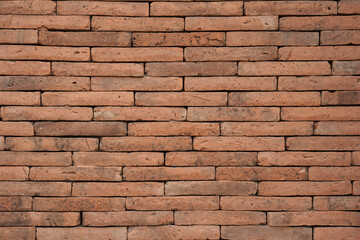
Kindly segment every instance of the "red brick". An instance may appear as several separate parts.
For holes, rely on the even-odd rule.
[[[6,149],[13,151],[96,151],[98,148],[98,144],[99,140],[96,138],[67,138],[45,137],[8,137],[6,140],[6,146],[5,144]]]
[[[356,44],[360,44],[360,31],[349,31],[343,30],[345,31],[322,31],[321,34],[320,41],[321,45],[341,45]]]
[[[225,46],[225,33],[219,32],[183,32],[179,33],[132,33],[132,40],[133,46],[182,46],[180,47],[189,46]]]
[[[139,77],[144,75],[144,69],[143,64],[135,63],[80,63],[58,62],[52,63],[52,68],[54,75],[73,76],[139,76]]]
[[[92,30],[97,31],[129,31],[133,32],[152,31],[164,32],[173,31],[184,31],[184,18],[177,18],[155,17],[97,17],[93,17],[91,25],[92,26]]]
[[[0,122],[0,135],[9,136],[32,136],[34,135],[34,131],[33,124],[29,122]]]
[[[244,6],[246,15],[263,15],[267,16],[274,15],[330,15],[337,14],[337,3],[334,1],[321,1],[317,2],[309,1],[257,1],[253,2],[245,2]]]
[[[122,136],[126,135],[127,127],[126,123],[120,122],[37,122],[34,126],[36,135],[41,136]]]
[[[333,238],[335,239],[352,240],[357,240],[359,235],[360,235],[360,228],[356,227],[334,227],[332,228],[328,227],[324,228],[316,227],[314,230],[314,239],[317,240],[325,240]]]
[[[0,210],[3,211],[7,211],[11,212],[16,211],[31,211],[32,209],[32,198],[30,197],[0,197]],[[1,233],[1,229],[0,231]]]
[[[281,227],[257,226],[221,226],[221,237],[224,239],[256,239],[279,240],[286,240],[288,239],[297,240],[312,239],[312,228],[303,228],[295,227],[297,228],[285,227],[287,228]]]
[[[264,166],[349,166],[351,163],[351,157],[350,153],[344,152],[290,152],[262,152],[258,153],[258,160],[257,164]]]
[[[307,121],[333,121],[360,120],[360,107],[285,107],[281,109],[281,120]]]
[[[303,196],[320,195],[346,195],[351,194],[352,190],[350,181],[328,182],[323,182],[297,181],[295,182],[260,182],[259,184],[258,195],[269,196],[300,196],[305,195]]]
[[[321,122],[317,122],[315,125],[315,130],[314,134],[317,135],[360,135],[360,122],[351,121],[347,122],[324,121],[323,121]]]
[[[238,66],[238,75],[243,76],[271,76],[295,75],[293,76],[300,75],[331,75],[331,70],[329,62],[240,62]]]
[[[165,185],[165,194],[168,195],[254,195],[257,190],[257,183],[253,182],[246,181],[240,182],[242,181],[187,181],[185,182],[178,181],[174,182],[167,182]]]
[[[102,152],[73,152],[73,164],[79,166],[152,166],[163,165],[164,161],[164,153],[148,152],[142,152],[120,153],[116,153],[110,152],[112,153]]]
[[[49,1],[4,1],[0,2],[0,14],[8,15],[17,14],[51,14],[55,13],[56,3],[57,2]]]
[[[213,15],[220,16],[237,16],[243,14],[243,1],[236,1],[234,2],[186,2],[188,3],[180,2],[155,2],[151,3],[150,8],[150,15],[153,16],[215,16]]]
[[[4,150],[4,137],[0,137],[0,150]]]
[[[355,16],[323,16],[301,17],[284,17],[280,19],[280,30],[287,31],[291,30],[300,31],[308,30],[312,31],[319,30],[353,30],[360,29],[360,25],[356,23],[358,23],[360,19],[360,16],[353,15]]]
[[[288,150],[315,150],[326,151],[324,150],[333,151],[356,150],[360,150],[360,137],[292,137],[288,138],[287,137],[286,146]]]
[[[22,15],[2,15],[0,18],[0,28],[13,29],[19,28],[22,29],[34,29],[43,27],[48,29],[65,30],[90,30],[90,16],[59,16],[51,15],[47,16],[41,15],[28,16]]]
[[[221,124],[221,135],[226,135],[263,136],[271,135],[278,136],[301,135],[313,135],[313,122],[225,122]]]
[[[91,108],[71,107],[13,107],[1,107],[1,116],[3,120],[37,120],[41,121],[46,120],[55,120],[71,121],[75,120],[80,121],[87,121],[92,120],[93,113]]]
[[[157,92],[145,93],[139,92],[135,94],[135,105],[142,106],[223,106],[227,104],[227,93],[223,92],[199,93],[201,92],[167,92],[155,93]]]
[[[193,145],[194,150],[205,151],[265,151],[263,150],[284,151],[284,139],[280,137],[195,137]]]
[[[215,167],[125,167],[123,170],[123,177],[125,181],[160,181],[181,180],[215,180]]]
[[[280,117],[280,109],[275,107],[214,107],[189,107],[188,110],[188,116],[187,120],[190,121],[278,121]]]
[[[79,2],[75,1],[63,1],[58,3],[57,4],[57,15],[99,15],[122,16],[148,16],[149,12],[149,3],[142,3],[120,2],[101,2],[83,1]]]
[[[219,209],[219,198],[215,196],[184,196],[182,197],[133,197],[127,198],[126,203],[126,208],[129,210],[189,210],[187,211],[194,210],[214,210]]]
[[[83,226],[120,226],[153,225],[164,225],[173,223],[173,211],[128,211],[124,212],[83,212]]]
[[[332,68],[333,74],[340,75],[359,75],[360,73],[360,61],[335,61],[333,62],[333,66]]]
[[[5,44],[37,44],[38,42],[38,31],[36,30],[0,30],[0,43]]]
[[[32,61],[0,61],[0,74],[3,75],[50,75],[50,63],[48,62]]]
[[[353,184],[353,195],[360,195],[360,181],[354,181]]]
[[[111,198],[89,197],[54,198],[41,198],[37,197],[34,198],[33,207],[34,211],[94,211],[120,211],[125,210],[125,198],[117,198],[115,197]]]
[[[266,217],[265,213],[259,212],[237,211],[175,211],[175,224],[178,225],[251,225],[262,224],[266,223]]]
[[[8,195],[31,196],[71,196],[71,183],[57,182],[8,182],[2,181],[0,184],[0,195]]]
[[[314,209],[317,210],[334,210],[340,210],[349,211],[353,210],[357,211],[360,210],[360,197],[354,196],[340,196],[338,197],[315,197],[314,200]]]
[[[77,227],[73,228],[61,228],[57,227],[55,228],[37,228],[36,235],[38,240],[55,240],[72,239],[70,238],[77,239],[110,239],[127,240],[127,229],[124,227],[102,228]]]
[[[0,92],[0,105],[40,105],[40,92]]]
[[[72,194],[74,196],[112,196],[110,197],[117,196],[159,196],[164,195],[164,184],[156,182],[147,182],[149,183],[143,182],[124,182],[122,183],[73,183],[73,187]]]
[[[71,157],[71,153],[53,152],[55,153],[47,152],[18,152],[4,151],[0,151],[0,165],[17,166],[23,166],[21,165],[30,166],[68,166],[72,164]]]
[[[341,180],[360,180],[360,167],[313,167],[309,168],[309,180],[322,181],[326,181],[330,180],[334,181]]]
[[[352,155],[352,165],[360,165],[360,152],[353,152]]]
[[[359,14],[360,12],[360,5],[358,1],[356,0],[343,0],[338,3],[338,13],[341,14]]]
[[[90,90],[90,79],[85,77],[69,77],[47,76],[0,76],[0,90],[43,90],[43,91],[47,90],[51,90],[55,91],[59,90],[64,91],[79,91]]]
[[[247,211],[251,210],[258,211],[301,211],[308,210],[312,208],[312,199],[309,197],[260,197],[256,196],[252,197],[231,196],[225,196],[220,199],[220,205],[222,210],[242,210]]]
[[[80,213],[70,213],[62,212],[64,213],[46,212],[14,212],[10,213],[4,212],[0,212],[0,225],[3,226],[75,226],[80,224]]]
[[[145,238],[149,240],[162,239],[174,240],[181,239],[219,239],[220,233],[219,226],[179,226],[170,225],[166,226],[144,227],[129,227],[128,234],[128,239],[135,240],[141,240]]]
[[[323,92],[322,93],[322,105],[360,105],[360,91],[341,91],[329,92],[325,91]]]
[[[35,239],[35,235],[36,233],[35,228],[29,227],[0,227],[0,235],[5,239],[19,239],[30,240]]]
[[[339,212],[333,211],[335,212],[327,211],[323,212],[317,211],[310,211],[308,212],[287,212],[283,213],[279,212],[274,212],[268,213],[268,224],[271,226],[310,226],[314,225],[323,226],[358,226],[360,223],[360,213],[356,212]]]
[[[187,17],[185,20],[185,31],[224,31],[247,30],[278,30],[278,18],[275,16],[264,16],[262,17]]]
[[[130,121],[172,121],[174,120],[181,121],[186,119],[186,109],[178,107],[179,108],[161,107],[122,107],[124,108],[118,107],[102,107],[94,109],[94,119],[97,120],[103,120],[103,121],[107,120],[111,121],[113,120]]]
[[[105,137],[101,139],[100,147],[102,151],[173,151],[192,150],[192,141],[191,137],[123,137],[119,138],[113,137]]]
[[[0,180],[11,180],[15,181],[28,180],[29,170],[29,168],[27,167],[0,167]]]
[[[229,75],[235,75],[237,70],[237,64],[234,62],[173,62],[169,63],[163,62],[165,63],[146,63],[145,73],[149,76],[209,76],[214,75],[212,76]]]

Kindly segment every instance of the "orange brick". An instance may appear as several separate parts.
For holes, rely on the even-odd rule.
[[[341,91],[329,92],[325,91],[323,92],[322,93],[322,105],[360,105],[360,91]]]
[[[260,197],[256,196],[252,197],[232,196],[225,196],[220,199],[221,206],[220,204],[222,210],[242,210],[247,211],[245,210],[264,211],[301,211],[308,210],[312,208],[312,199],[309,197]]]
[[[353,16],[324,16],[302,17],[284,17],[280,19],[280,30],[287,31],[291,30],[300,31],[308,30],[312,31],[319,30],[355,30],[360,29],[360,27],[358,23],[360,19],[360,16],[355,15]]]
[[[341,14],[359,14],[360,12],[360,5],[358,1],[356,0],[343,0],[338,3],[338,13]]]
[[[360,61],[335,61],[333,62],[333,66],[332,68],[333,74],[340,75],[356,75],[360,74]]]
[[[215,210],[219,208],[219,198],[215,196],[184,196],[182,197],[131,197],[127,198],[126,203],[126,208],[129,210],[190,210]]]
[[[352,165],[360,165],[360,152],[353,152],[352,155]]]
[[[189,107],[188,110],[188,121],[278,121],[280,117],[280,109],[275,107],[214,107]]]
[[[246,181],[240,182],[242,181],[185,181],[181,182],[180,180],[175,182],[167,182],[165,185],[165,194],[168,195],[254,195],[257,190],[257,183],[253,182]]]
[[[303,196],[320,195],[347,195],[352,193],[351,185],[351,181],[326,182],[294,181],[296,182],[260,182],[259,184],[258,195],[267,196],[300,196],[305,195]]]
[[[75,1],[66,1],[57,3],[57,15],[99,15],[122,16],[148,16],[149,12],[149,4],[147,3],[118,2],[101,2],[83,1],[79,2]]]
[[[262,152],[258,153],[258,160],[257,164],[264,166],[347,166],[351,165],[351,157],[350,153],[344,152],[290,152]]]
[[[146,63],[145,73],[149,76],[209,76],[214,75],[212,76],[229,75],[235,75],[237,70],[237,64],[234,62],[173,62],[169,63],[163,62],[165,63]]]
[[[0,74],[3,75],[50,75],[50,63],[48,62],[32,61],[0,61]]]
[[[355,31],[357,30],[352,31],[348,31],[344,30],[345,31],[322,31],[321,34],[320,40],[321,45],[341,45],[356,44],[360,44],[360,31]]]
[[[360,210],[360,197],[354,196],[338,196],[334,197],[315,197],[314,200],[314,209],[317,210],[326,210],[324,211],[331,210],[342,210],[346,211],[353,210]]]
[[[238,66],[238,75],[243,76],[272,76],[295,75],[293,76],[300,75],[331,75],[331,70],[329,62],[240,62]]]
[[[0,150],[4,150],[4,137],[0,137]]]
[[[61,228],[58,227],[54,228],[37,228],[36,235],[38,240],[46,240],[50,239],[55,240],[59,240],[72,238],[79,239],[102,239],[100,238],[109,239],[114,239],[125,240],[127,237],[127,229],[124,227],[97,228],[82,227],[68,228]]]
[[[36,233],[35,228],[29,227],[0,227],[0,235],[5,239],[35,239],[35,235]]]
[[[278,30],[278,18],[275,16],[262,16],[260,17],[187,17],[185,20],[185,31],[225,31],[248,30]]]
[[[186,61],[249,61],[272,60],[277,60],[277,47],[189,47],[185,48],[184,57]]]
[[[263,150],[284,151],[284,138],[280,137],[195,137],[193,145],[194,150],[205,151],[265,151]]]
[[[314,230],[314,239],[317,240],[325,240],[333,238],[336,239],[356,240],[360,234],[360,228],[356,227],[332,227],[334,228],[328,227],[324,228],[316,227]]]
[[[360,195],[360,181],[354,181],[353,184],[353,195]]]
[[[0,92],[0,105],[40,105],[40,92]]]
[[[45,198],[35,197],[34,200],[33,207],[34,211],[120,211],[125,210],[125,198],[109,198],[91,197],[87,197],[81,198],[83,197],[55,198],[48,198],[50,197]]]
[[[320,93],[316,92],[234,92],[229,94],[229,105],[232,106],[313,106],[320,105],[321,98]]]
[[[83,212],[83,226],[123,226],[146,225],[164,225],[173,223],[173,212],[171,211],[127,211],[123,212]]]
[[[178,121],[182,121],[186,119],[187,112],[185,108],[177,107],[179,108],[161,107],[104,107],[100,108],[94,108],[94,119],[97,120],[110,121],[114,120],[131,121],[171,121],[175,120]]]
[[[102,151],[173,151],[192,150],[192,141],[191,137],[123,137],[119,138],[115,137],[105,137],[101,139],[100,147]]]
[[[45,137],[8,137],[6,140],[6,146],[5,144],[6,149],[13,151],[96,151],[98,148],[98,144],[99,140],[96,138],[67,138]]]
[[[27,167],[0,167],[0,180],[11,180],[16,181],[27,180],[29,179],[28,174],[29,176],[29,168]]]
[[[23,14],[51,14],[55,13],[56,3],[57,2],[49,1],[4,1],[0,2],[0,14],[8,15]]]
[[[263,136],[272,135],[276,136],[303,135],[313,135],[313,122],[225,122],[221,124],[221,135],[226,135]]]
[[[93,17],[91,25],[92,26],[92,30],[97,31],[129,31],[133,32],[142,31],[156,31],[160,32],[177,31],[184,31],[184,18],[177,18],[155,17],[97,17]]]
[[[17,120],[15,121],[24,120],[57,120],[70,121],[74,120],[81,121],[88,121],[92,119],[93,113],[91,108],[71,107],[13,107],[1,107],[1,116],[3,120]]]
[[[71,196],[71,183],[57,182],[13,182],[15,181],[10,182],[2,181],[0,184],[0,195],[7,195],[30,196]]]
[[[266,218],[265,213],[259,212],[235,211],[175,211],[175,224],[178,225],[251,225],[262,224],[266,223]]]
[[[5,44],[37,44],[38,42],[38,31],[36,30],[0,30],[0,43]]]
[[[0,151],[0,165],[17,166],[25,165],[28,166],[68,166],[72,164],[71,157],[71,153],[65,153],[57,152],[53,153],[47,152],[18,152],[4,151]]]
[[[263,15],[267,16],[274,15],[330,15],[337,14],[337,3],[333,1],[321,1],[317,2],[309,1],[257,1],[253,2],[245,2],[244,6],[246,15]]]
[[[52,68],[54,75],[73,76],[139,76],[139,77],[144,75],[144,69],[143,64],[135,63],[80,63],[58,62],[52,63]]]
[[[11,212],[16,211],[31,211],[32,209],[32,198],[30,197],[0,197],[0,210],[3,211],[7,211]],[[1,229],[0,231],[1,233]]]
[[[92,152],[73,152],[73,164],[79,166],[152,166],[163,165],[164,161],[164,153],[146,152],[140,152],[122,153]]]
[[[333,151],[356,150],[360,150],[360,137],[292,137],[288,138],[287,137],[286,146],[288,150],[308,150]]]
[[[73,187],[72,194],[74,196],[111,196],[111,197],[116,196],[159,196],[164,195],[164,184],[156,182],[125,182],[121,183],[73,183]]]
[[[150,8],[150,15],[153,16],[210,16],[214,15],[219,16],[237,16],[243,14],[243,1],[236,1],[234,2],[174,2],[155,2],[151,3]]]
[[[347,122],[324,121],[322,122],[317,122],[315,125],[315,130],[314,134],[317,135],[360,135],[360,122],[351,121]]]
[[[238,166],[255,165],[257,158],[257,154],[252,152],[170,152],[166,154],[166,165],[171,166]]]
[[[217,32],[189,32],[191,33],[184,32],[179,33],[132,33],[132,40],[133,46],[182,46],[180,47],[187,46],[225,46],[225,33]]]
[[[179,93],[171,92],[165,92],[157,93],[153,92],[149,93],[140,93],[135,93],[135,105],[142,106],[223,106],[227,104],[227,93],[223,92],[206,93],[190,92],[177,92]]]
[[[332,120],[337,121],[356,120],[360,120],[360,107],[285,107],[281,109],[281,120],[309,121],[330,121]]]
[[[108,47],[104,48],[92,48],[91,52],[92,60],[96,62],[141,62],[174,61],[183,61],[183,48],[174,48],[168,47],[164,48],[158,47],[154,48],[150,47],[142,48],[111,48]]]
[[[125,167],[123,170],[123,176],[125,181],[160,181],[181,180],[215,180],[215,167]]]
[[[34,131],[33,124],[30,122],[0,122],[0,135],[9,136],[32,136],[34,135]]]
[[[320,181],[327,181],[331,180],[335,181],[340,180],[360,180],[360,167],[313,167],[309,168],[309,180]]]

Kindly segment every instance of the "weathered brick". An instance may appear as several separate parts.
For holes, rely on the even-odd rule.
[[[96,151],[98,148],[98,144],[99,140],[96,138],[67,138],[45,137],[8,137],[6,140],[6,144],[5,146],[7,150],[16,151]]]
[[[4,140],[5,142],[4,138],[5,137],[0,137],[0,150],[4,150]]]
[[[249,17],[248,17],[244,17],[187,17],[185,20],[185,31],[225,31],[248,30],[278,30],[278,17],[274,16]]]
[[[360,210],[360,197],[354,196],[338,196],[334,197],[333,196],[329,197],[315,197],[314,200],[314,209],[317,210],[325,211],[330,210],[328,211],[341,210],[349,211],[354,210]]]
[[[346,122],[342,121],[341,122],[329,121],[323,121],[321,122],[317,122],[315,125],[315,129],[314,134],[317,135],[360,135],[360,122],[350,121]]]
[[[83,212],[83,226],[123,226],[146,225],[164,225],[173,223],[173,211],[127,211],[123,212]]]
[[[275,107],[189,107],[188,110],[188,115],[187,120],[190,121],[278,121],[280,117],[280,109]]]
[[[347,195],[352,193],[351,182],[349,181],[327,182],[300,181],[296,181],[294,182],[260,182],[259,184],[258,195],[269,196],[292,196],[325,195]]]
[[[163,165],[164,161],[164,153],[148,152],[142,152],[120,153],[116,153],[110,152],[112,153],[102,152],[73,152],[73,164],[79,166],[152,166]]]
[[[332,71],[334,75],[359,75],[360,73],[360,61],[334,61],[333,64]]]
[[[32,209],[32,198],[30,197],[0,197],[0,210],[3,211],[7,211],[11,212],[16,211],[31,211]],[[0,231],[1,233],[1,229]]]
[[[0,167],[0,180],[9,180],[16,181],[27,180],[29,179],[28,174],[29,176],[29,168],[27,167]]]
[[[34,131],[33,124],[30,122],[2,122],[4,121],[0,122],[0,135],[9,136],[32,136],[34,135]]]
[[[282,17],[280,20],[280,30],[290,31],[288,30],[302,31],[307,30],[311,31],[320,30],[355,30],[360,29],[360,27],[358,23],[360,19],[360,15],[356,15],[352,16],[323,16],[301,17]]]
[[[1,91],[0,94],[0,105],[40,105],[40,92],[5,92]]]
[[[309,121],[337,121],[356,120],[360,120],[360,107],[283,107],[281,110],[281,120]]]
[[[338,13],[341,14],[359,14],[360,12],[360,5],[358,1],[356,0],[340,0],[338,4]]]
[[[240,182],[242,181],[187,181],[185,182],[178,181],[174,182],[167,182],[165,185],[165,194],[168,195],[254,195],[257,190],[257,183],[253,182],[246,181]]]
[[[192,150],[192,141],[191,137],[123,137],[119,138],[115,137],[105,137],[101,139],[100,147],[102,151],[108,151],[177,151]]]
[[[215,210],[219,209],[219,198],[215,196],[184,196],[182,197],[131,197],[127,198],[126,203],[126,208],[129,210],[189,210],[187,211],[194,210]]]
[[[0,74],[3,75],[50,75],[50,63],[48,62],[32,61],[0,61]]]
[[[140,92],[135,94],[135,105],[142,106],[226,106],[227,102],[227,93],[223,92],[206,93],[190,92],[160,92],[162,93],[153,92],[149,93],[145,92]]]
[[[0,4],[0,14],[8,15],[17,14],[45,14],[51,14],[55,13],[56,3],[57,2],[49,1],[1,1]]]
[[[324,105],[360,105],[360,91],[339,91],[331,92],[325,91],[323,92],[322,93],[322,97],[321,104]]]
[[[129,31],[134,32],[157,31],[161,32],[176,31],[184,31],[184,18],[155,17],[97,17],[93,17],[91,25],[92,26],[92,30],[97,31]]]
[[[0,43],[5,44],[34,44],[38,43],[38,31],[36,30],[0,30]]]
[[[252,197],[232,196],[225,196],[220,198],[220,206],[222,210],[243,210],[247,211],[251,210],[258,211],[303,211],[308,210],[312,208],[312,199],[309,197],[260,197],[256,196]]]
[[[329,62],[317,62],[312,62],[240,62],[238,66],[238,75],[243,76],[275,76],[292,75],[296,76],[297,75],[331,75],[331,70]]]
[[[8,195],[31,196],[71,196],[71,183],[57,182],[13,182],[15,181],[10,182],[2,181],[0,184],[0,195]]]
[[[144,75],[144,69],[143,64],[135,63],[80,63],[58,62],[52,63],[52,68],[54,75],[71,76],[138,76],[140,77]]]
[[[360,31],[352,30],[354,31],[348,31],[345,30],[341,31],[322,31],[321,34],[320,41],[321,45],[341,45],[356,44],[360,44]]]
[[[33,204],[33,210],[36,211],[120,211],[125,210],[125,198],[120,198],[112,197],[114,198],[92,197],[82,197],[60,198],[52,198],[46,197],[48,198],[35,197]]]
[[[166,162],[165,162],[167,166],[238,166],[255,165],[257,160],[257,154],[253,152],[170,152],[166,154]]]
[[[243,1],[233,1],[235,2],[229,1],[231,2],[184,2],[155,2],[151,3],[150,8],[150,15],[153,16],[214,16],[212,15],[221,16],[237,16],[243,14]]]
[[[354,181],[353,184],[353,195],[360,195],[360,181]]]
[[[309,168],[309,180],[320,181],[326,181],[333,180],[331,181],[346,180],[360,180],[360,167],[313,167]]]
[[[289,137],[286,141],[286,148],[289,150],[310,150],[327,151],[325,150],[331,151],[335,151],[356,150],[360,150],[360,137]]]
[[[35,235],[36,233],[35,228],[29,227],[0,227],[0,235],[5,239],[21,239],[30,240],[35,239]]]
[[[55,240],[72,239],[70,238],[79,239],[110,239],[127,240],[127,229],[124,227],[97,228],[82,227],[68,228],[61,228],[57,227],[55,228],[37,228],[36,235],[38,240]]]
[[[45,152],[18,152],[4,151],[0,151],[0,165],[19,166],[25,165],[26,166],[68,166],[72,164],[71,157],[71,153],[53,152],[55,153]]]
[[[113,197],[114,196],[159,196],[164,195],[164,184],[156,182],[124,182],[122,183],[74,183],[72,193],[73,196],[109,196]]]
[[[319,227],[315,227],[317,228],[314,228],[314,239],[317,240],[325,240],[333,238],[336,239],[356,240],[360,234],[360,228],[356,227],[332,227],[334,228],[328,227],[323,228]]]

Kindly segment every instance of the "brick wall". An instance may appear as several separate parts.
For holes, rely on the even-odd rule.
[[[70,240],[174,239],[359,240],[360,234],[360,0],[324,1],[224,1],[156,0],[62,1],[38,0],[34,1],[0,1],[0,100],[1,110],[0,135],[0,240]]]

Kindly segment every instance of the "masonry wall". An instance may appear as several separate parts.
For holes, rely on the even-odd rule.
[[[181,239],[360,240],[360,0],[324,1],[166,1],[56,1],[0,1],[0,100],[1,110],[0,133],[0,240],[64,240]]]

